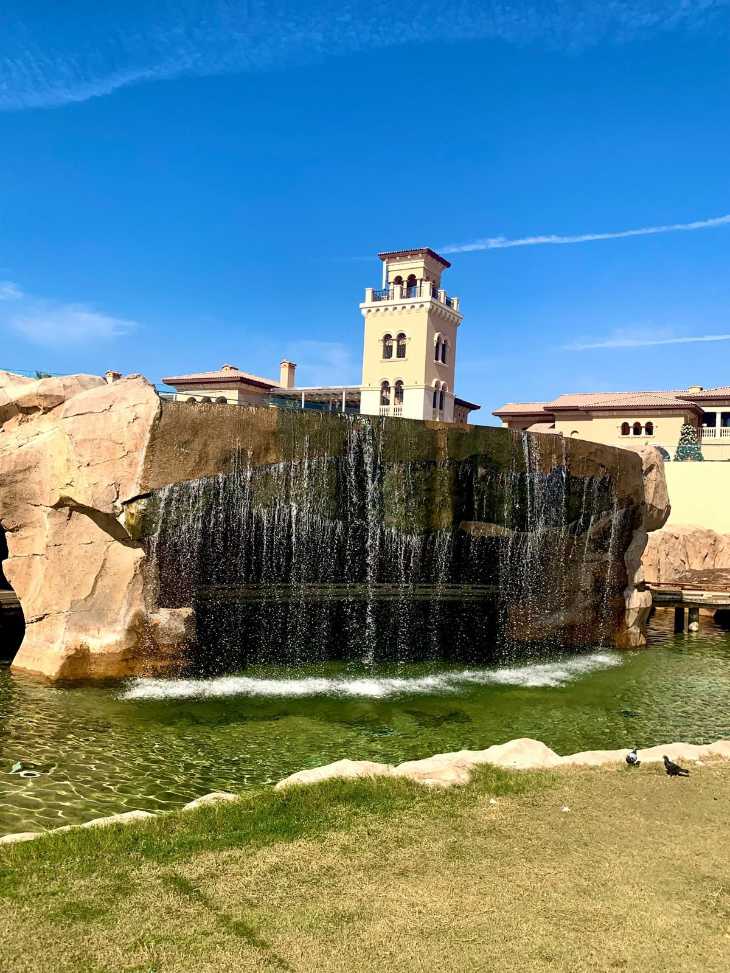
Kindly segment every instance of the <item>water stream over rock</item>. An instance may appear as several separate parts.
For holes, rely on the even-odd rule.
[[[577,445],[556,437],[483,429],[471,444],[441,440],[405,441],[394,424],[343,416],[329,432],[339,439],[323,442],[298,429],[287,454],[275,462],[261,462],[252,449],[239,443],[227,471],[164,486],[144,501],[142,537],[148,556],[148,596],[159,608],[194,608],[197,636],[189,660],[192,671],[219,674],[258,664],[299,664],[333,660],[373,663],[440,659],[456,663],[487,662],[610,642],[621,613],[626,574],[622,557],[639,518],[638,505],[621,490],[615,470],[588,461]]]

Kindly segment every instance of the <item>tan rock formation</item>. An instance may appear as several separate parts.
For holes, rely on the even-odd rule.
[[[646,629],[652,605],[651,593],[644,588],[646,582],[644,561],[646,548],[652,533],[660,530],[668,519],[671,511],[664,469],[664,461],[657,447],[645,447],[636,451],[641,455],[645,499],[642,514],[642,524],[635,532],[631,542],[624,555],[627,574],[627,586],[624,592],[625,615],[623,628],[616,634],[615,645],[624,648],[636,648],[646,644]]]
[[[118,521],[123,502],[137,495],[147,443],[160,403],[152,386],[141,377],[131,377],[109,385],[100,377],[81,375],[35,381],[0,372],[0,484],[0,522],[7,535],[9,557],[3,568],[22,605],[26,623],[25,641],[14,661],[15,668],[55,678],[120,676],[139,667],[131,662],[141,648],[146,622],[141,568],[144,554]],[[158,623],[164,631],[167,619]]]
[[[670,582],[689,571],[695,571],[717,569],[730,569],[730,535],[692,526],[672,525],[656,532],[649,537],[647,546],[642,558],[645,577],[648,582]]]
[[[560,756],[540,741],[522,737],[481,751],[463,751],[438,755],[420,760],[403,763],[398,766],[360,761],[341,760],[331,764],[293,774],[278,783],[275,789],[280,790],[297,785],[310,784],[332,779],[350,779],[356,777],[402,777],[430,787],[447,787],[469,783],[475,767],[486,764],[514,770],[558,769],[573,766],[597,767],[612,764],[624,764],[627,749],[582,752],[566,756]],[[674,743],[658,745],[638,752],[642,764],[660,763],[665,754],[675,761],[695,762],[707,758],[730,759],[730,740],[720,740],[713,744],[701,745]]]
[[[202,796],[184,805],[182,809],[184,811],[196,810],[201,807],[225,803],[235,802],[239,800],[240,796],[229,792],[215,791]]]

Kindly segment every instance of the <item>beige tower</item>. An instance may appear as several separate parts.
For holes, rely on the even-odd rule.
[[[429,248],[379,253],[383,266],[382,288],[366,288],[364,301],[360,306],[364,319],[364,342],[361,413],[373,415],[388,415],[452,422],[454,418],[454,379],[458,328],[463,316],[459,312],[459,298],[448,296],[441,285],[442,271],[450,266],[449,262]]]

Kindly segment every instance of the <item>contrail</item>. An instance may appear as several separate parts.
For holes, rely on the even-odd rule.
[[[570,344],[563,346],[564,350],[577,351],[596,349],[630,348],[708,342],[715,342],[730,341],[730,334],[718,334],[714,335],[689,336],[668,338],[622,338],[618,337],[592,342]]]
[[[668,224],[610,232],[569,235],[543,235],[511,239],[501,236],[481,239],[465,244],[441,247],[439,252],[448,254],[531,246],[576,244],[597,241],[701,230],[730,224],[730,214],[686,223]]]

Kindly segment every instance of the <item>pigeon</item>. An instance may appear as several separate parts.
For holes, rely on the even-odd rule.
[[[663,759],[664,764],[667,775],[672,776],[678,776],[689,777],[689,771],[675,763],[666,756],[664,756]]]
[[[625,756],[626,763],[630,766],[640,766],[641,761],[638,758],[638,752],[636,746]]]

